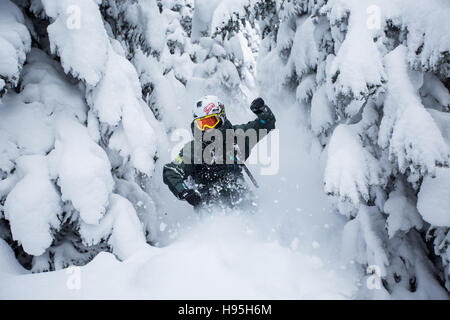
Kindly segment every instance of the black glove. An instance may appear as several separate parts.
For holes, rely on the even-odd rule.
[[[262,98],[258,98],[252,101],[250,108],[253,113],[258,114],[264,111],[265,105],[265,103],[263,99]]]
[[[183,191],[179,194],[179,198],[182,200],[185,200],[190,204],[193,206],[197,206],[201,204],[202,200],[199,192],[195,190],[191,189],[188,189]]]

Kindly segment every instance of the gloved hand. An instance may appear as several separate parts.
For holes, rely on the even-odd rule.
[[[258,98],[252,101],[250,108],[253,113],[258,114],[264,111],[265,105],[265,103],[263,99],[262,98]]]
[[[181,200],[185,200],[190,204],[193,206],[197,206],[201,204],[202,200],[199,192],[193,189],[188,189],[183,191],[182,191],[179,196],[179,197]]]

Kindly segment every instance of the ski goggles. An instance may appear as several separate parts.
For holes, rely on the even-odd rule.
[[[199,129],[203,131],[207,128],[208,128],[212,129],[216,127],[220,121],[219,115],[218,114],[215,114],[200,118],[193,120],[198,128]]]

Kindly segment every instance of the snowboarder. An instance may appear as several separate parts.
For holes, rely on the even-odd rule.
[[[204,208],[208,210],[233,208],[248,209],[255,206],[253,195],[244,179],[243,168],[248,174],[249,172],[244,163],[249,156],[252,148],[271,130],[275,128],[275,117],[262,98],[255,99],[250,106],[251,111],[257,115],[257,119],[241,125],[232,125],[226,116],[224,105],[218,97],[209,95],[202,98],[197,102],[193,109],[194,121],[190,124],[195,139],[186,144],[174,161],[164,166],[163,175],[164,182],[178,199],[186,201],[196,209]],[[214,149],[210,144],[214,142],[216,143]],[[234,134],[231,141],[229,134]],[[220,134],[219,139],[216,134]]]

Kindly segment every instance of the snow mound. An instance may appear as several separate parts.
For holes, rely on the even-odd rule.
[[[90,263],[80,268],[79,273],[81,277],[79,290],[70,290],[66,285],[70,276],[65,270],[28,276],[3,277],[0,298],[25,298],[68,299],[79,298],[88,299],[123,298],[146,299],[227,299],[347,299],[352,297],[354,288],[346,283],[338,271],[328,270],[321,258],[313,255],[305,255],[282,246],[274,242],[262,242],[256,234],[249,232],[248,227],[242,217],[216,216],[204,220],[183,235],[177,243],[162,249],[145,246],[120,263],[109,253],[101,253]],[[29,290],[45,284],[54,290]],[[7,293],[5,287],[9,288]]]
[[[325,264],[318,256],[302,254],[281,246],[275,242],[263,241],[246,225],[245,220],[238,216],[213,216],[205,220],[182,236],[180,240],[142,265],[135,278],[143,280],[138,284],[142,289],[152,287],[159,288],[157,293],[152,293],[152,298],[179,299],[189,297],[195,299],[308,299],[341,299],[350,298],[349,287],[343,288],[336,271],[325,269]],[[180,261],[184,266],[179,267]],[[311,278],[311,273],[316,275]]]

